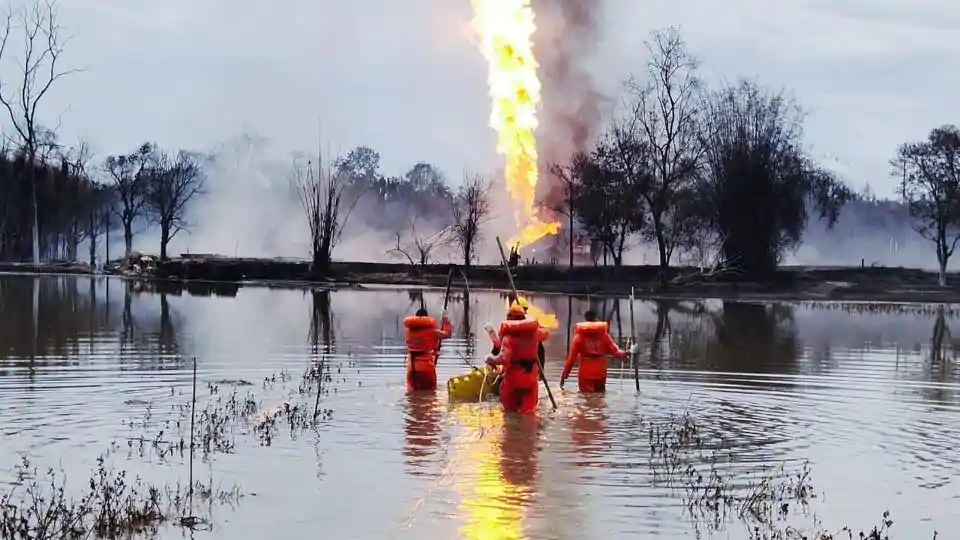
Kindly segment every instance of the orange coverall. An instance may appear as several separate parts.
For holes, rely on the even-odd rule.
[[[491,357],[494,364],[502,363],[504,372],[499,393],[502,406],[505,411],[527,414],[536,412],[539,401],[539,380],[538,345],[548,337],[547,331],[541,328],[537,320],[529,318],[515,318],[514,309],[510,308],[512,317],[501,324],[499,335],[500,345],[495,342],[495,346],[502,345],[500,353]]]
[[[579,359],[578,374],[578,384],[580,392],[604,392],[607,375],[607,357],[612,356],[619,359],[625,358],[629,352],[619,348],[608,333],[608,323],[604,321],[587,321],[576,324],[575,334],[571,343],[570,351],[565,361],[561,377],[562,382],[569,376],[574,365]]]
[[[438,328],[435,318],[427,316],[411,316],[404,319],[405,336],[408,358],[406,377],[407,391],[422,390],[436,390],[437,386],[436,364],[438,359],[438,351],[441,341],[450,337],[452,333],[452,325],[446,317],[442,319],[442,327]]]

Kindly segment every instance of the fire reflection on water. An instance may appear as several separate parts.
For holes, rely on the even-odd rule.
[[[535,483],[539,474],[537,463],[537,453],[539,441],[539,421],[535,416],[507,414],[492,408],[478,410],[474,407],[457,407],[453,412],[463,428],[455,459],[463,459],[473,473],[458,475],[457,490],[461,497],[458,509],[463,521],[460,531],[462,538],[469,540],[521,540],[526,538],[524,522],[525,516],[535,497]]]

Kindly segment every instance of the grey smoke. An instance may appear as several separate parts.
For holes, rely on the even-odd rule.
[[[602,109],[607,99],[598,89],[588,64],[596,50],[600,37],[600,18],[605,4],[605,0],[534,0],[533,4],[536,11],[538,30],[535,40],[535,48],[540,67],[539,73],[543,86],[538,141],[541,169],[541,180],[538,194],[542,201],[550,205],[561,191],[556,179],[549,174],[549,165],[567,162],[573,153],[588,151],[601,129],[603,118]]]
[[[542,161],[548,163],[565,160],[573,152],[587,150],[600,129],[602,118],[602,105],[607,98],[598,90],[587,63],[596,51],[599,39],[600,16],[604,5],[603,0],[534,0],[538,24],[536,51],[540,66],[540,77],[543,84],[543,103],[539,136]]]

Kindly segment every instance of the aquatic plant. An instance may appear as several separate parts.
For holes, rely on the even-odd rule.
[[[648,461],[655,483],[674,489],[683,500],[685,511],[699,537],[704,527],[712,531],[719,531],[735,522],[747,525],[750,540],[839,540],[843,538],[863,540],[889,540],[889,531],[893,524],[889,512],[884,512],[880,523],[868,531],[855,533],[853,528],[845,527],[836,532],[827,531],[810,511],[812,502],[819,497],[814,487],[809,462],[804,462],[797,468],[789,468],[784,464],[761,467],[746,471],[739,467],[731,445],[720,436],[707,434],[688,411],[660,419],[641,419],[640,424],[647,437]],[[810,525],[803,527],[796,525],[798,518],[806,518]]]
[[[7,540],[48,540],[102,538],[107,539],[124,538],[138,534],[153,533],[166,523],[193,527],[204,520],[184,515],[197,509],[197,501],[210,510],[214,504],[234,504],[243,497],[239,489],[222,490],[214,485],[212,479],[207,482],[198,481],[192,486],[182,484],[158,486],[145,482],[139,477],[130,480],[125,470],[118,471],[109,466],[104,456],[98,458],[96,466],[84,488],[68,486],[65,473],[51,469],[41,472],[24,456],[16,468],[11,488],[0,496],[0,538]]]
[[[333,420],[333,410],[320,406],[322,398],[336,391],[334,376],[343,368],[339,364],[334,371],[322,360],[308,366],[293,386],[294,378],[285,369],[264,378],[261,385],[264,393],[286,390],[286,396],[273,406],[264,409],[261,397],[249,390],[242,394],[236,387],[227,394],[221,386],[248,387],[252,384],[242,379],[207,382],[207,398],[197,405],[195,424],[196,450],[202,458],[219,453],[233,453],[236,449],[238,435],[253,435],[260,444],[266,446],[272,445],[280,429],[284,428],[293,439],[300,433],[313,428],[319,423]],[[142,415],[126,422],[131,429],[139,430],[140,434],[127,440],[128,450],[144,457],[148,454],[164,461],[174,455],[182,457],[189,451],[191,399],[177,399],[176,391],[171,391],[174,402],[170,407],[170,413],[158,420],[152,403],[147,403]]]
[[[769,532],[753,531],[747,540],[887,540],[891,540],[890,532],[894,523],[890,516],[890,511],[884,511],[879,523],[866,531],[862,530],[855,532],[851,527],[845,527],[833,532],[825,530],[819,523],[814,527],[804,529],[793,527],[789,527]],[[938,531],[933,531],[932,540],[938,540]]]
[[[862,302],[824,301],[819,300],[789,303],[808,310],[825,311],[840,311],[844,313],[859,315],[866,314],[910,316],[931,316],[941,312],[949,318],[955,318],[960,316],[960,307],[953,304],[916,303]]]

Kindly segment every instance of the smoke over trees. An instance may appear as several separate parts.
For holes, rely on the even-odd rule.
[[[698,75],[698,63],[675,27],[653,33],[647,45],[648,59],[633,72],[621,95],[610,98],[598,90],[589,65],[598,43],[602,0],[535,0],[539,29],[537,48],[543,91],[539,145],[543,172],[539,196],[545,207],[565,216],[563,234],[585,233],[603,253],[614,265],[625,264],[626,254],[637,244],[657,253],[657,262],[663,270],[674,264],[720,265],[759,277],[772,271],[814,231],[819,247],[860,260],[868,256],[836,246],[843,237],[862,247],[860,232],[875,227],[892,232],[880,243],[906,244],[911,225],[932,242],[943,274],[953,249],[960,188],[952,188],[950,128],[938,128],[928,141],[904,145],[897,154],[895,168],[903,178],[901,196],[906,205],[853,193],[805,152],[798,105],[754,80],[709,89]],[[21,28],[41,29],[34,38],[46,68],[4,78],[0,90],[14,125],[0,154],[0,261],[76,260],[85,244],[91,263],[114,234],[123,241],[123,254],[128,257],[147,231],[158,233],[157,248],[163,257],[196,201],[222,197],[225,214],[235,216],[234,199],[218,190],[201,190],[208,172],[219,166],[190,152],[166,151],[151,143],[131,147],[131,152],[95,158],[86,145],[65,146],[42,122],[44,89],[72,71],[58,67],[64,45],[53,4],[43,2],[20,14],[26,24],[0,26],[7,43],[19,42]],[[361,144],[330,164],[324,175],[315,169],[313,179],[289,182],[289,168],[262,173],[281,182],[249,189],[246,205],[256,204],[258,198],[282,195],[292,208],[308,194],[311,208],[290,218],[305,237],[326,227],[332,233],[289,255],[312,256],[319,272],[335,258],[338,240],[350,235],[346,219],[382,236],[370,255],[393,251],[415,266],[440,257],[440,245],[457,244],[457,257],[469,265],[477,260],[477,242],[493,212],[489,182],[478,177],[450,183],[444,171],[412,155],[408,168],[386,172],[376,149]],[[171,198],[170,189],[179,156],[191,156],[189,181]],[[271,239],[290,234],[273,222],[258,224]],[[335,193],[319,192],[326,174],[336,181]],[[614,101],[622,104],[614,118],[604,118],[603,110]],[[246,166],[238,163],[227,176],[240,174]],[[569,242],[569,264],[574,265],[573,242]],[[843,234],[827,233],[836,224]]]
[[[704,169],[701,173],[697,195],[694,199],[711,232],[721,239],[720,249],[724,262],[751,276],[768,276],[775,270],[785,252],[799,245],[808,215],[808,204],[815,205],[822,219],[832,223],[852,194],[837,178],[814,164],[801,150],[802,134],[800,130],[799,110],[781,94],[768,91],[748,80],[713,91],[706,99],[702,142],[705,148]]]
[[[712,246],[725,266],[750,276],[764,277],[774,270],[786,252],[800,244],[810,205],[831,225],[842,207],[853,195],[840,180],[815,164],[802,150],[799,110],[781,94],[768,91],[750,80],[712,90],[703,87],[697,74],[697,64],[675,28],[653,33],[647,48],[650,57],[643,72],[632,77],[626,88],[623,111],[589,153],[577,153],[571,158],[575,193],[596,192],[598,183],[606,187],[588,203],[574,204],[577,221],[613,255],[614,264],[620,265],[626,237],[633,236],[656,246],[663,277],[677,249],[704,257]],[[622,220],[614,243],[596,228],[595,223]]]
[[[570,155],[590,152],[592,142],[601,130],[603,120],[602,107],[607,100],[598,88],[588,63],[595,51],[599,40],[600,18],[606,3],[602,0],[534,0],[533,5],[537,14],[538,34],[535,46],[542,85],[543,106],[539,116],[541,127],[538,132],[538,149],[543,164],[565,162]],[[556,175],[558,171],[548,166],[543,169],[538,189],[538,195],[546,208],[554,210],[564,206],[563,179]]]

